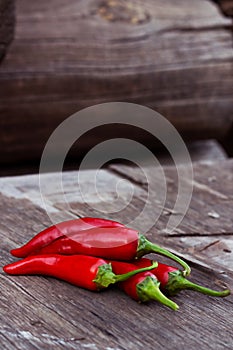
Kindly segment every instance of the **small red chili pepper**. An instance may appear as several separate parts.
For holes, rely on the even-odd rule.
[[[124,227],[124,225],[118,222],[106,219],[85,217],[86,218],[81,218],[67,221],[59,223],[48,228],[44,230],[39,233],[23,246],[19,248],[11,250],[12,255],[19,258],[23,258],[34,253],[37,250],[47,245],[60,237],[66,235],[64,236],[73,237],[75,240],[75,235],[81,231],[89,229],[96,227]]]
[[[153,269],[158,264],[156,263],[148,267],[139,269],[120,275],[116,275],[112,270],[111,263],[108,263],[103,259],[90,256],[76,255],[70,256],[58,255],[54,254],[52,255],[40,255],[27,257],[21,260],[5,266],[3,268],[4,272],[13,275],[45,275],[55,277],[66,281],[77,286],[88,289],[88,290],[97,291],[106,288],[111,284],[123,281],[135,275],[135,274]]]
[[[194,283],[188,280],[183,276],[182,271],[175,267],[160,263],[158,263],[158,266],[150,272],[154,274],[160,282],[161,288],[166,293],[171,296],[175,295],[182,290],[187,289],[193,290],[210,296],[221,297],[227,296],[231,293],[228,289],[221,291],[216,291],[202,286]],[[153,262],[152,260],[145,258],[139,259],[141,260],[134,261],[135,267],[146,267],[150,266]]]
[[[66,236],[62,236],[37,251],[34,251],[33,254],[61,254],[68,255],[81,254],[101,257],[112,260],[131,260],[142,257],[143,255],[154,252],[163,255],[172,259],[181,265],[184,268],[183,275],[190,275],[190,266],[181,259],[172,253],[148,241],[145,236],[141,234],[137,231],[126,227],[111,227],[109,228],[95,228],[83,231],[80,231],[71,237]]]
[[[142,272],[124,281],[119,283],[120,288],[124,290],[124,292],[132,298],[137,301],[147,302],[153,300],[155,300],[169,307],[174,310],[178,310],[179,306],[175,303],[166,297],[159,289],[160,283],[154,275],[151,272],[147,271],[146,272]],[[133,264],[124,262],[116,261],[111,261],[112,268],[115,274],[120,274],[129,273],[130,271],[134,271],[137,267]]]

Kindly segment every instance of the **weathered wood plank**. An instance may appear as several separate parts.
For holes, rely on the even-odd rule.
[[[37,4],[27,0],[21,0],[17,5],[17,19],[16,38],[5,60],[0,68],[0,109],[1,121],[0,136],[2,144],[1,160],[5,162],[38,159],[49,136],[56,126],[68,116],[84,107],[103,102],[116,101],[127,101],[146,105],[157,110],[168,118],[182,134],[188,138],[224,137],[232,125],[232,44],[231,21],[221,16],[216,7],[209,1],[201,0],[191,1],[137,1],[130,3],[126,1],[71,1],[67,4],[61,0],[52,2],[41,1]],[[87,148],[88,142],[84,141],[80,146],[80,150]],[[30,152],[25,151],[30,143]]]
[[[28,276],[8,276],[1,272],[0,277],[1,296],[0,301],[0,321],[1,347],[8,349],[46,349],[55,348],[106,350],[112,349],[119,350],[155,349],[173,349],[177,347],[182,350],[189,348],[193,350],[198,347],[204,350],[211,349],[223,350],[232,348],[233,331],[231,323],[233,296],[221,300],[190,292],[183,292],[178,296],[173,298],[180,306],[180,311],[175,313],[156,303],[141,305],[131,300],[120,291],[114,288],[102,293],[92,293],[51,278]],[[115,217],[124,222],[129,220],[128,214],[145,204],[146,196],[146,188],[144,180],[136,168],[113,166],[110,171],[102,169],[96,182],[103,198],[96,196],[91,185],[94,174],[94,170],[86,171],[78,185],[77,172],[64,173],[64,189],[70,209],[65,206],[64,197],[56,183],[56,174],[42,174],[48,184],[45,189],[50,205],[48,213],[44,211],[40,196],[38,179],[36,175],[0,179],[0,207],[2,218],[0,226],[1,254],[2,265],[15,260],[9,254],[9,250],[24,242],[50,223],[49,215],[53,212],[58,221],[80,215],[94,215],[98,213],[92,206],[98,204],[99,208],[108,209],[102,201],[110,198],[109,207],[114,213]],[[192,213],[198,204],[200,214],[217,199],[228,214],[232,205],[232,159],[214,164],[198,164],[194,165],[196,185],[189,212],[179,230],[168,237],[163,235],[162,226],[158,226],[158,232],[153,229],[148,236],[153,240],[177,251],[192,261],[192,281],[220,290],[226,282],[233,288],[232,254],[223,251],[226,247],[223,240],[228,239],[232,245],[232,235],[225,236],[229,218],[221,215],[211,223],[207,222],[206,231],[196,238],[187,234],[190,225],[193,229],[195,217]],[[172,167],[165,167],[169,185],[169,198],[176,190]],[[116,211],[134,187],[134,197],[125,210]],[[120,199],[116,201],[115,193],[116,183],[120,180],[125,179],[122,190],[118,192]],[[214,235],[219,229],[219,221],[223,224],[224,231],[219,233],[219,237]],[[197,230],[203,226],[198,217],[195,222]],[[211,246],[207,241],[208,237],[219,242]],[[86,196],[82,197],[79,186],[84,189]],[[229,254],[229,261],[223,259],[224,254]],[[219,264],[215,256],[222,260]],[[155,176],[155,182],[160,178]],[[218,270],[213,271],[218,264]],[[224,275],[218,271],[225,271]]]
[[[46,349],[55,346],[59,349],[65,346],[69,349],[77,348],[82,349],[88,348],[106,350],[110,348],[117,349],[142,349],[146,347],[151,350],[156,342],[157,349],[173,349],[179,342],[179,349],[185,349],[188,344],[192,350],[198,345],[203,349],[230,349],[232,345],[232,330],[231,323],[225,321],[231,319],[232,299],[228,298],[224,300],[217,300],[193,293],[184,292],[174,299],[179,303],[182,310],[173,315],[170,311],[155,303],[148,305],[140,305],[131,300],[115,289],[103,293],[95,294],[79,289],[59,281],[37,277],[16,277],[18,286],[12,283],[13,278],[6,277],[4,283],[6,287],[3,295],[8,301],[9,295],[14,290],[14,296],[16,300],[14,308],[13,318],[4,329],[4,335],[14,343],[18,339],[22,349],[42,348]],[[194,275],[193,280],[201,280],[207,284],[212,284],[207,274],[193,270]],[[3,325],[5,325],[7,318],[6,314]],[[10,344],[7,340],[1,344]]]
[[[49,349],[52,345],[61,350],[65,345],[68,349],[83,349],[88,348],[97,350],[108,349],[142,349],[146,347],[151,350],[156,342],[157,349],[171,349],[179,343],[179,349],[185,349],[188,345],[192,350],[199,346],[203,349],[226,349],[232,347],[232,332],[231,323],[225,321],[231,318],[232,297],[222,300],[213,299],[194,293],[184,292],[174,299],[181,306],[181,311],[173,314],[168,310],[155,303],[148,305],[140,305],[129,299],[116,289],[96,294],[77,288],[66,283],[49,278],[31,276],[27,277],[11,277],[1,274],[0,282],[1,286],[1,333],[5,337],[0,344],[6,348],[13,349],[17,348],[24,349]],[[14,223],[17,233],[25,227],[29,231],[25,234],[25,238],[31,235],[29,227],[35,223],[35,218],[30,216],[36,208],[29,201],[8,198],[4,205],[8,213],[14,213]],[[216,288],[219,278],[218,274],[206,272],[193,268],[193,280]],[[19,238],[18,234],[12,233],[8,227],[13,225],[12,219],[9,215],[4,216],[5,228],[1,227],[0,233],[2,241],[11,236]],[[14,259],[8,255],[9,246],[3,248],[2,264],[8,263]],[[46,222],[46,214],[40,210],[36,213],[38,221]],[[25,226],[18,220],[23,217],[26,212]],[[24,206],[24,212],[22,213],[20,206]],[[199,336],[195,337],[198,331]]]
[[[180,348],[184,350],[187,345],[184,334],[188,335],[188,343],[191,349],[201,345],[203,349],[223,349],[227,345],[231,346],[231,323],[226,324],[224,320],[231,317],[231,297],[224,300],[214,300],[207,297],[186,292],[174,299],[181,305],[182,310],[174,315],[170,311],[154,303],[147,305],[140,305],[130,300],[118,291],[113,290],[98,294],[91,293],[50,278],[34,277],[12,277],[1,275],[0,282],[2,286],[1,311],[6,310],[1,315],[4,335],[14,343],[17,338],[23,349],[40,348],[46,346],[56,346],[59,350],[66,343],[68,349],[77,348],[83,349],[88,346],[92,349],[132,349],[153,348],[155,341],[158,349],[173,349],[176,343],[181,341]],[[29,201],[23,202],[24,212],[19,208],[22,204],[22,199],[8,200],[3,203],[15,218],[15,228],[22,229],[23,224],[19,225],[19,220],[26,212],[25,223],[33,225],[35,218],[30,216],[35,208]],[[194,268],[192,279],[214,287],[219,276],[214,274],[210,275],[206,272],[198,271]],[[11,218],[7,215],[4,219],[6,229],[1,228],[1,239],[16,234],[9,232],[8,226],[12,226]],[[5,253],[2,259],[3,264],[13,260],[4,248]],[[46,214],[41,211],[35,213],[39,220],[46,221]],[[196,332],[205,337],[204,342],[201,336],[196,337]],[[3,300],[7,303],[3,310]],[[8,320],[9,310],[13,309]],[[32,234],[28,231],[25,237]],[[203,329],[203,321],[207,325]],[[10,342],[5,342],[8,346]]]
[[[175,215],[181,215],[181,213],[173,213],[173,209],[177,194],[177,176],[175,168],[171,167],[164,168],[167,184],[167,196],[164,209],[155,226],[160,239],[171,249],[174,243],[179,249],[188,258],[196,257],[204,262],[208,263],[208,259],[211,258],[213,263],[218,264],[220,269],[226,267],[231,269],[233,261],[232,229],[233,223],[232,216],[233,184],[233,162],[230,160],[221,162],[198,164],[193,164],[194,174],[193,191],[191,203],[186,214],[179,226],[173,233],[167,234],[163,231],[170,216]],[[111,165],[111,169],[115,172],[141,186],[147,191],[147,181],[143,176],[141,171],[137,168],[123,166]],[[153,188],[159,187],[161,183],[161,172],[156,176],[156,169],[151,168],[151,173],[153,170],[155,184]],[[161,190],[151,195],[153,199],[158,206],[162,194]],[[154,207],[154,215],[156,215],[158,208]],[[155,230],[154,229],[151,237],[155,236]],[[142,205],[145,198],[141,197]]]
[[[220,269],[232,265],[232,183],[232,160],[216,163],[194,165],[194,188],[192,200],[189,209],[179,227],[169,236],[163,231],[170,216],[181,214],[172,212],[177,193],[176,170],[172,167],[164,168],[168,185],[165,207],[161,208],[161,200],[163,193],[161,189],[161,174],[155,175],[157,170],[153,169],[154,188],[158,188],[150,199],[155,202],[149,209],[146,220],[150,222],[151,218],[159,216],[154,229],[150,233],[150,237],[156,241],[156,235],[160,234],[159,239],[167,247],[172,249],[176,240],[176,247],[181,254],[186,254],[189,259],[194,259],[196,254],[208,263],[208,252],[219,265]],[[140,214],[147,200],[146,181],[139,170],[133,167],[112,165],[111,170],[122,176],[127,175],[128,182],[121,183],[121,186],[116,193],[116,187],[120,177],[102,170],[96,183],[99,194],[96,193],[94,178],[96,174],[93,170],[86,171],[80,182],[75,172],[66,172],[64,185],[65,196],[59,191],[55,174],[44,175],[49,186],[45,189],[48,205],[47,209],[53,220],[61,221],[77,215],[87,215],[109,217],[129,223]],[[38,176],[31,176],[0,179],[0,189],[5,195],[31,199],[36,205],[42,206],[38,183]],[[219,245],[212,246],[208,249],[204,247],[219,239],[221,241]],[[141,221],[136,228],[143,230],[145,222]],[[35,232],[42,228],[43,224],[34,228]],[[132,190],[133,188],[133,199],[131,200]],[[8,185],[10,179],[11,186]],[[222,170],[219,172],[220,166]]]

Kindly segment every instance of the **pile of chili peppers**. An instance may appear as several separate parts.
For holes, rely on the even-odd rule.
[[[115,283],[130,297],[141,302],[156,300],[174,310],[179,308],[177,304],[167,297],[176,294],[183,289],[191,289],[212,296],[224,297],[230,294],[230,290],[216,291],[193,283],[186,278],[191,272],[189,265],[177,256],[165,249],[148,241],[144,235],[118,222],[104,219],[86,217],[79,219],[63,222],[48,228],[39,233],[24,245],[16,249],[11,250],[12,255],[22,259],[2,267],[5,272],[12,275],[45,275],[58,278],[80,287],[93,291],[99,291]],[[150,253],[155,253],[166,256],[181,265],[182,270],[165,264],[154,262],[142,256]]]

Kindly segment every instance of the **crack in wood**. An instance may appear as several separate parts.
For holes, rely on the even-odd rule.
[[[184,232],[180,233],[174,233],[164,234],[164,237],[175,237],[179,238],[184,237],[203,237],[220,236],[222,237],[227,236],[233,236],[233,232],[212,232],[208,233],[196,232]]]
[[[216,240],[216,241],[210,243],[201,249],[199,249],[199,252],[202,252],[211,247],[215,245],[220,243],[220,240]]]
[[[158,35],[170,33],[189,33],[193,32],[199,34],[197,33],[209,32],[224,31],[223,30],[232,32],[233,26],[233,24],[227,24],[223,25],[208,26],[190,27],[168,27],[164,29],[154,31],[150,31],[150,33],[146,33],[133,37],[122,37],[115,39],[111,39],[110,42],[113,43],[128,43],[133,42],[144,41],[153,38],[153,36]]]
[[[175,33],[176,32],[192,32],[199,33],[197,32],[219,31],[225,30],[232,31],[233,25],[231,24],[225,24],[225,25],[207,26],[189,27],[183,27],[175,28],[173,27],[167,28],[163,30],[158,31],[159,34],[169,32]]]
[[[125,179],[131,181],[129,182],[137,186],[141,189],[141,188],[145,189],[147,188],[147,184],[143,181],[137,180],[133,178],[132,177],[130,174],[128,176],[123,170],[122,172],[118,169],[110,167],[109,166],[108,171],[114,174],[116,174]]]

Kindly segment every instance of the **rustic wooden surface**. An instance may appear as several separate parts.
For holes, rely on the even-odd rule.
[[[65,118],[84,107],[103,102],[116,101],[128,101],[146,105],[155,109],[167,117],[186,138],[224,138],[232,124],[232,21],[221,14],[218,8],[213,2],[205,0],[138,1],[107,0],[103,1],[79,0],[71,0],[67,2],[63,0],[41,1],[19,0],[17,4],[17,24],[14,42],[0,67],[0,128],[1,150],[0,160],[6,162],[40,159],[41,153],[50,134]],[[109,129],[89,136],[89,141],[101,138],[103,134],[109,134]],[[90,142],[83,141],[82,147],[86,149]],[[110,133],[116,133],[114,128]]]
[[[93,293],[54,279],[36,276],[8,276],[1,271],[0,278],[0,343],[2,349],[91,349],[95,350],[180,349],[224,350],[233,348],[232,308],[233,298],[213,298],[189,291],[182,292],[173,298],[180,306],[180,311],[174,312],[154,302],[144,305],[131,300],[120,291],[114,288],[102,293]],[[23,243],[42,229],[51,224],[48,213],[56,222],[78,216],[91,215],[114,218],[127,223],[145,206],[147,189],[146,182],[139,169],[120,165],[111,165],[109,169],[101,170],[97,183],[101,198],[94,193],[91,185],[94,175],[93,170],[86,171],[77,185],[77,172],[64,172],[64,189],[70,208],[66,210],[65,199],[58,190],[56,183],[57,173],[44,174],[43,179],[47,182],[46,193],[49,205],[47,213],[43,210],[38,184],[38,175],[0,178],[0,199],[1,219],[0,226],[1,248],[1,265],[16,260],[9,255],[9,250]],[[178,253],[189,261],[192,267],[192,280],[219,290],[226,285],[233,289],[233,242],[232,238],[233,168],[233,160],[223,160],[218,162],[198,163],[194,164],[194,189],[190,207],[179,227],[170,236],[163,230],[169,215],[178,215],[171,210],[176,193],[176,168],[169,166],[164,168],[168,185],[167,201],[158,221],[148,234],[150,239]],[[160,197],[159,187],[161,182],[156,169],[150,169],[153,173],[155,184],[158,188],[152,200],[155,213],[158,209]],[[119,210],[119,206],[123,205],[133,187],[134,196],[124,210]],[[115,188],[119,180],[126,180],[121,185],[121,190],[116,198]],[[79,188],[85,189],[85,204]],[[143,229],[144,221],[138,229]],[[113,214],[106,214],[107,209]]]

